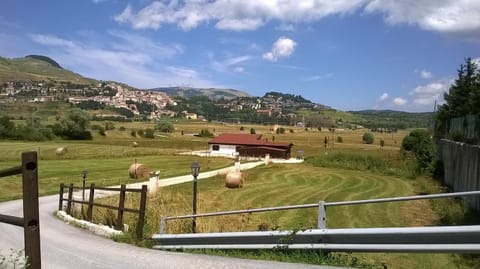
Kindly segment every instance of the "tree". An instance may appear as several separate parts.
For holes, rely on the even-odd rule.
[[[256,130],[253,128],[250,129],[250,134],[256,134]]]
[[[170,133],[174,132],[174,127],[172,123],[168,121],[159,121],[156,126],[156,130],[166,133]]]
[[[201,129],[201,130],[198,136],[201,137],[206,137],[210,138],[214,137],[213,133],[212,133],[207,129]]]
[[[54,126],[54,130],[55,134],[60,136],[66,139],[76,139],[81,140],[92,139],[91,133],[87,130],[90,124],[90,115],[86,112],[80,109],[76,108],[70,111],[61,119],[59,123]]]
[[[420,172],[431,171],[433,165],[434,155],[434,147],[432,139],[430,134],[427,130],[421,129],[416,129],[411,132],[403,139],[402,143],[401,150],[405,152],[413,152],[414,155],[417,162],[417,168]]]
[[[448,121],[453,118],[458,117],[462,117],[470,114],[480,116],[480,70],[476,63],[470,58],[465,58],[465,64],[462,64],[458,70],[457,78],[447,93],[444,94],[445,104],[440,106],[436,115],[436,134],[443,135],[448,131]]]
[[[370,132],[365,132],[363,136],[362,137],[363,142],[367,144],[372,144],[374,141],[374,134]]]

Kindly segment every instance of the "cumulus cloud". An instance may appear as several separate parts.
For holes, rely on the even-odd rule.
[[[425,0],[408,1],[386,0],[373,0],[368,2],[365,8],[366,12],[375,12],[384,13],[386,22],[393,25],[404,23],[416,25],[425,30],[441,32],[460,33],[475,33],[478,35],[480,27],[480,2],[469,0],[441,0],[437,1]]]
[[[334,1],[292,0],[271,0],[267,1],[251,0],[200,0],[188,1],[166,0],[164,1],[155,1],[136,11],[129,5],[119,14],[115,18],[116,22],[129,24],[136,29],[157,29],[166,24],[176,25],[185,30],[190,30],[201,24],[212,23],[217,29],[239,31],[256,29],[271,21],[278,22],[280,26],[306,22],[318,21],[327,16],[349,14],[357,12],[363,12],[367,14],[378,13],[383,14],[386,22],[392,25],[403,24],[415,25],[425,30],[450,33],[462,33],[479,35],[480,23],[480,1],[464,0],[440,0],[436,1],[426,0],[408,1],[386,0],[338,0]],[[286,29],[291,29],[289,25]]]
[[[291,39],[284,37],[280,37],[273,45],[271,51],[263,54],[262,57],[267,60],[274,62],[278,60],[280,58],[284,58],[288,57],[294,52],[295,48],[297,45],[297,43]]]
[[[413,90],[409,93],[413,98],[413,104],[421,106],[427,106],[434,105],[435,101],[439,102],[439,103],[443,102],[443,94],[448,91],[453,82],[453,80],[444,79],[425,85],[418,86]]]
[[[165,85],[175,85],[194,84],[199,87],[216,87],[220,85],[205,78],[205,76],[192,69],[184,67],[162,66],[157,63],[162,60],[170,58],[183,52],[182,48],[175,44],[169,45],[160,44],[141,36],[124,33],[110,32],[109,34],[117,38],[110,44],[103,44],[99,46],[97,41],[92,46],[84,41],[70,40],[53,35],[35,34],[29,36],[33,41],[46,47],[46,53],[56,59],[61,59],[62,65],[74,70],[86,76],[99,79],[121,81],[136,87],[150,88]]]
[[[129,4],[123,12],[115,17],[116,21],[122,23],[129,23],[133,28],[140,29],[157,29],[165,24],[174,24],[185,30],[188,30],[196,27],[202,23],[207,23],[213,20],[216,28],[224,30],[254,30],[268,22],[274,20],[287,23],[293,23],[317,20],[329,15],[348,13],[358,8],[366,0],[338,0],[334,2],[320,1],[274,0],[269,1],[247,0],[207,0],[181,1],[172,0],[160,2],[156,1],[135,12]]]
[[[432,73],[424,69],[420,71],[420,77],[426,79],[427,79],[432,77]]]
[[[397,98],[394,98],[393,103],[396,106],[403,106],[407,104],[407,100],[403,98],[399,97],[395,97]]]
[[[388,93],[384,93],[377,99],[380,101],[386,101],[384,100],[388,99],[389,96]]]

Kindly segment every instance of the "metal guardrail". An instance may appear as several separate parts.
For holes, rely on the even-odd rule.
[[[480,226],[444,226],[442,227],[413,227],[391,228],[362,228],[340,229],[325,229],[298,231],[227,232],[223,233],[179,234],[159,234],[152,237],[155,242],[162,244],[154,246],[155,249],[203,249],[207,248],[214,249],[270,249],[277,248],[300,249],[324,249],[342,251],[380,252],[403,252],[468,253],[480,253]]]
[[[40,228],[39,217],[38,186],[38,171],[37,152],[23,152],[21,156],[22,164],[23,165],[0,170],[0,178],[20,174],[22,174],[23,198],[23,217],[19,217],[0,214],[0,222],[22,227],[24,230],[24,246],[26,259],[29,265],[28,268],[37,269],[41,268]]]
[[[326,229],[326,206],[343,206],[376,203],[393,202],[454,197],[460,197],[480,195],[480,191],[465,192],[372,199],[366,200],[331,202],[321,201],[317,204],[307,204],[253,209],[208,213],[193,215],[162,217],[160,234],[153,235],[152,239],[156,242],[155,249],[203,249],[207,248],[214,249],[273,249],[277,248],[300,249],[321,249],[338,251],[379,252],[472,253],[480,253],[480,225],[470,226],[413,227],[387,228]],[[217,216],[294,209],[311,208],[318,207],[318,220],[317,229],[313,229],[298,231],[264,231],[215,233],[183,234],[166,234],[167,220]]]
[[[297,209],[312,208],[318,207],[318,215],[317,228],[322,229],[326,228],[326,206],[342,206],[366,204],[377,203],[393,202],[417,200],[428,199],[448,198],[453,197],[463,197],[476,195],[480,195],[480,191],[470,191],[468,192],[447,193],[439,194],[421,195],[401,197],[382,198],[374,199],[349,201],[329,202],[321,201],[318,203],[295,205],[274,207],[238,210],[218,212],[197,214],[195,215],[187,215],[177,216],[161,217],[160,224],[160,234],[165,234],[167,231],[167,221],[174,220],[207,217],[239,214],[264,212],[273,211]]]

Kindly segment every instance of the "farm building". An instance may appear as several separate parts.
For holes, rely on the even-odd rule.
[[[232,134],[224,133],[213,139],[209,142],[211,156],[229,156],[233,157],[237,153],[241,156],[260,157],[264,157],[268,154],[273,158],[290,158],[293,144],[289,143],[285,143],[271,142],[265,139],[262,139],[262,134]]]

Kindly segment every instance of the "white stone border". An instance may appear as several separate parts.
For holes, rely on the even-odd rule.
[[[60,210],[56,212],[56,216],[63,221],[68,224],[72,224],[76,226],[89,231],[97,235],[109,238],[123,234],[123,232],[111,228],[111,227],[100,224],[95,224],[84,220],[80,220],[75,218],[70,215],[66,214],[66,212]]]

